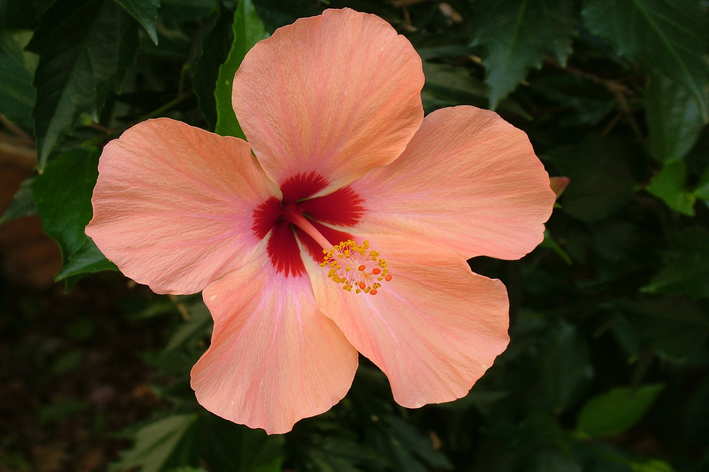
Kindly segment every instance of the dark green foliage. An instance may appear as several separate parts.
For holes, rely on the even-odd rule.
[[[97,167],[99,152],[96,148],[77,148],[58,157],[32,184],[33,196],[43,220],[44,230],[59,243],[65,260],[80,250],[88,238],[83,231],[91,218],[92,212],[90,202],[90,197],[98,175]]]
[[[292,0],[288,1],[274,0],[254,0],[254,5],[259,18],[263,21],[269,31],[273,32],[277,28],[292,23],[300,17],[306,17],[320,14],[323,10],[323,5],[318,5],[318,2],[314,2],[307,0]]]
[[[13,200],[10,204],[5,212],[0,218],[0,224],[16,219],[37,214],[37,208],[32,195],[32,185],[34,181],[34,177],[31,177],[22,182],[20,188],[15,195]]]
[[[123,453],[119,461],[114,463],[111,470],[118,471],[129,469],[135,466],[141,466],[143,472],[158,472],[162,470],[169,470],[170,466],[193,462],[194,458],[190,458],[189,450],[194,438],[194,425],[197,419],[197,415],[188,415],[171,415],[148,424],[133,434],[135,443],[133,449]]]
[[[686,189],[687,171],[687,167],[686,162],[679,160],[666,161],[659,173],[655,175],[647,187],[646,190],[664,201],[667,206],[678,212],[691,216],[694,215],[695,196]]]
[[[246,54],[257,42],[267,37],[265,29],[250,0],[242,0],[234,13],[232,32],[233,41],[227,57],[219,69],[219,73],[214,90],[214,94],[217,112],[217,119],[215,132],[221,135],[233,136],[246,139],[238,122],[231,103],[231,93],[235,74]]]
[[[709,121],[709,99],[706,88],[706,83],[709,78],[709,63],[706,58],[709,47],[709,21],[705,8],[697,0],[620,0],[613,2],[601,0],[586,0],[583,12],[585,23],[589,29],[609,42],[619,55],[646,62],[652,68],[681,84],[694,96],[699,106],[704,122]]]
[[[62,254],[64,268],[57,276],[57,280],[84,273],[116,268],[98,250],[92,240],[85,234],[84,229],[91,219],[92,211],[90,200],[98,174],[97,170],[99,151],[94,148],[76,148],[61,155],[51,162],[42,174],[32,182],[32,195],[42,218],[43,230],[59,244]]]
[[[695,304],[684,298],[678,297],[655,297],[651,298],[640,298],[636,301],[620,300],[610,305],[625,316],[618,323],[615,334],[619,337],[630,336],[630,340],[623,338],[622,343],[628,343],[629,351],[636,356],[644,349],[650,348],[658,356],[668,359],[678,361],[685,361],[699,351],[704,344],[709,334],[709,320],[704,311]]]
[[[696,143],[702,131],[704,122],[697,102],[682,85],[660,75],[651,75],[646,89],[645,102],[646,117],[648,126],[647,148],[653,156],[662,161],[681,159],[687,154]]]
[[[0,223],[38,212],[44,229],[62,248],[63,269],[56,275],[70,286],[86,274],[115,268],[83,232],[92,215],[90,200],[101,147],[135,122],[164,115],[225,135],[242,136],[231,107],[231,80],[249,47],[277,28],[330,7],[349,7],[379,14],[409,38],[421,56],[427,82],[422,93],[425,112],[461,104],[493,108],[526,133],[551,175],[571,178],[547,226],[545,243],[521,261],[471,260],[474,271],[505,281],[511,300],[510,345],[468,395],[455,402],[407,411],[394,403],[386,377],[363,358],[349,396],[324,415],[303,420],[287,435],[272,436],[221,420],[199,407],[189,386],[189,371],[208,345],[212,325],[208,310],[195,298],[154,297],[148,304],[127,312],[133,323],[159,323],[163,329],[162,350],[142,354],[152,368],[151,387],[159,398],[151,415],[122,432],[131,441],[112,465],[110,471],[176,472],[235,471],[277,472],[418,472],[451,470],[467,472],[702,472],[709,469],[709,170],[709,5],[697,0],[459,0],[441,1],[299,0],[70,0],[42,1],[0,0],[0,111],[4,134],[35,134],[40,174],[24,183]],[[86,400],[67,399],[42,406],[38,421],[53,426],[92,409]],[[66,351],[51,367],[58,376],[82,363],[86,351]],[[73,339],[86,339],[80,326],[66,326]]]
[[[482,58],[486,69],[486,81],[490,90],[490,108],[495,109],[500,101],[508,95],[527,75],[530,68],[540,68],[547,53],[551,54],[557,62],[564,65],[572,49],[572,40],[576,19],[574,3],[566,0],[479,0],[472,3],[473,13],[477,18],[474,24],[472,45],[483,45],[486,51]]]
[[[35,101],[35,91],[32,85],[32,79],[36,63],[35,59],[31,54],[23,53],[22,49],[30,39],[31,33],[27,31],[17,31],[13,32],[0,32],[0,112],[9,119],[26,127],[31,127],[31,111]]]
[[[160,15],[167,21],[181,23],[191,21],[198,21],[203,20],[215,10],[221,2],[217,0],[161,0],[160,10]]]
[[[665,254],[665,261],[666,267],[655,276],[650,284],[642,290],[651,293],[687,294],[695,298],[704,298],[709,297],[709,232],[704,226],[691,226],[673,234],[670,240],[670,246]]]
[[[147,423],[131,434],[135,442],[133,448],[124,452],[119,460],[113,464],[109,470],[117,472],[131,469],[135,466],[142,466],[142,472],[170,471],[177,466],[188,464],[194,466],[206,462],[212,470],[219,470],[239,472],[277,472],[281,470],[282,457],[280,452],[283,438],[278,436],[268,436],[262,432],[254,432],[243,426],[232,424],[204,412],[200,414],[174,414],[162,417]]]
[[[664,387],[661,383],[656,385],[647,385],[639,388],[635,391],[626,387],[619,387],[592,398],[585,404],[579,414],[577,426],[577,431],[594,436],[612,436],[623,432],[636,423],[646,412]]]
[[[563,210],[574,217],[584,221],[597,221],[621,209],[631,201],[638,182],[632,170],[632,160],[641,150],[631,141],[621,136],[610,137],[594,135],[589,135],[579,143],[572,146],[558,149],[552,152],[549,158],[564,176],[569,177],[573,183],[567,189],[564,195]]]
[[[122,9],[110,0],[59,0],[43,15],[41,23],[27,48],[41,57],[34,78],[37,98],[32,115],[34,119],[38,153],[38,166],[41,171],[61,139],[72,132],[82,114],[87,114],[92,120],[97,121],[108,94],[119,86],[133,60],[138,44],[135,24]]]
[[[160,5],[160,0],[113,0],[120,5],[142,25],[152,41],[157,45],[158,43],[158,37],[156,29],[156,24],[158,12]]]
[[[200,108],[210,130],[214,130],[217,122],[217,107],[215,99],[215,89],[220,67],[227,59],[233,40],[232,26],[233,22],[233,13],[225,8],[221,8],[209,21],[211,28],[202,41],[200,56],[194,67],[194,72],[192,76],[192,86],[199,103]]]
[[[36,24],[36,12],[34,2],[17,0],[0,0],[0,28],[4,28],[13,29],[17,28],[22,29],[30,29]]]

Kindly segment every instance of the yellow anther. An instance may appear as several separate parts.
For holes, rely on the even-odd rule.
[[[329,251],[324,251],[324,259],[320,267],[329,267],[328,276],[335,283],[342,284],[342,288],[350,293],[354,287],[355,293],[367,293],[375,296],[383,285],[379,282],[392,280],[392,276],[389,272],[385,259],[381,259],[379,251],[369,250],[370,246],[368,241],[358,244],[352,240],[347,240],[335,245]]]

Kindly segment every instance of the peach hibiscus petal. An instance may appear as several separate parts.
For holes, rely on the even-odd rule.
[[[399,234],[449,248],[466,258],[482,255],[504,259],[518,259],[534,249],[543,239],[544,223],[552,212],[555,196],[550,187],[548,174],[535,154],[526,134],[503,120],[496,113],[469,106],[459,106],[435,111],[425,118],[421,127],[400,157],[387,167],[375,169],[350,185],[353,190],[364,198],[365,215],[357,228],[357,232]]]
[[[368,241],[386,261],[391,281],[382,281],[375,295],[346,290],[327,276],[327,269],[306,259],[306,268],[311,278],[317,303],[323,313],[334,321],[357,349],[382,369],[389,379],[395,400],[403,406],[413,408],[429,403],[452,401],[465,395],[508,344],[508,301],[505,287],[501,282],[472,273],[464,258],[443,248],[388,235],[359,235],[356,242]]]
[[[204,299],[214,319],[215,324],[211,345],[192,370],[192,386],[200,404],[213,413],[234,422],[265,430],[269,433],[286,433],[296,421],[325,412],[344,397],[351,385],[358,363],[358,354],[334,323],[320,313],[315,303],[308,276],[287,277],[273,268],[264,251],[258,251],[252,260],[241,269],[209,285],[203,292]]]
[[[423,114],[420,92],[424,82],[421,60],[409,41],[398,33],[386,22],[377,16],[345,10],[327,10],[319,16],[297,20],[294,24],[278,29],[272,37],[258,43],[246,56],[235,76],[232,99],[237,118],[267,175],[279,185],[295,174],[313,172],[328,177],[329,188],[338,188],[355,179],[374,166],[384,165],[394,160],[403,150],[421,123]]]
[[[261,240],[251,229],[253,209],[271,195],[265,175],[254,162],[247,143],[236,138],[222,137],[171,119],[155,119],[135,125],[105,147],[99,163],[99,175],[92,199],[94,215],[86,231],[105,255],[116,264],[123,273],[138,282],[149,285],[155,292],[181,294],[198,292],[213,280],[241,267],[251,256]]]

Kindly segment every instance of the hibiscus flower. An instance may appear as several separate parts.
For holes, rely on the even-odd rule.
[[[105,147],[99,163],[99,176],[93,197],[94,217],[85,231],[124,274],[158,293],[185,294],[200,292],[215,321],[211,345],[192,370],[192,386],[201,405],[228,420],[276,433],[288,432],[297,420],[324,412],[344,397],[351,385],[361,352],[388,376],[395,400],[406,408],[451,401],[465,395],[508,344],[508,299],[503,283],[470,272],[466,259],[482,255],[505,259],[519,259],[540,243],[554,200],[548,176],[525,135],[490,111],[464,106],[438,110],[424,117],[420,94],[424,81],[421,61],[410,42],[379,17],[343,9],[296,21],[258,44],[248,53],[234,79],[233,106],[248,141],[221,136],[169,119],[154,119],[136,125]]]

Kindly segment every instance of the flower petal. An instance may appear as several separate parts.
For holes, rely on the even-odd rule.
[[[372,167],[388,164],[399,155],[420,125],[423,115],[420,92],[424,82],[421,60],[408,40],[399,34],[385,21],[375,16],[346,9],[342,10],[326,10],[323,15],[298,20],[294,24],[278,29],[272,37],[256,44],[246,56],[234,79],[232,101],[238,120],[267,175],[278,184],[299,173],[315,172],[327,178],[331,188],[337,188],[355,179]]]
[[[500,118],[496,113],[467,106],[440,109],[428,115],[402,156],[387,167],[376,169],[350,185],[364,200],[365,213],[356,229],[359,232],[396,234],[447,247],[466,258],[482,255],[505,259],[517,259],[528,253],[542,241],[545,222],[551,214],[555,197],[549,183],[549,178],[525,134]]]
[[[273,268],[264,251],[259,250],[251,261],[241,269],[209,285],[202,294],[215,322],[211,346],[192,370],[192,386],[200,403],[211,412],[228,420],[255,428],[263,428],[269,433],[285,433],[300,419],[324,412],[344,397],[351,385],[358,363],[358,354],[334,323],[318,311],[307,276],[287,277]]]
[[[157,119],[140,123],[106,146],[99,162],[99,175],[92,199],[94,215],[86,231],[105,255],[116,264],[124,274],[140,283],[147,284],[157,293],[192,293],[200,291],[213,280],[240,267],[249,259],[261,240],[252,229],[254,209],[271,195],[266,177],[254,162],[247,143],[236,138],[222,137],[171,119]]]
[[[321,311],[335,322],[358,350],[381,368],[390,380],[395,400],[403,406],[414,408],[425,404],[450,401],[464,396],[505,348],[508,342],[508,300],[504,285],[498,280],[489,279],[471,272],[464,258],[439,247],[385,235],[357,236],[359,243],[366,239],[386,260],[392,279],[377,290],[377,295],[349,292],[327,278],[328,267],[323,268],[308,258],[304,258],[313,286],[317,303]]]

